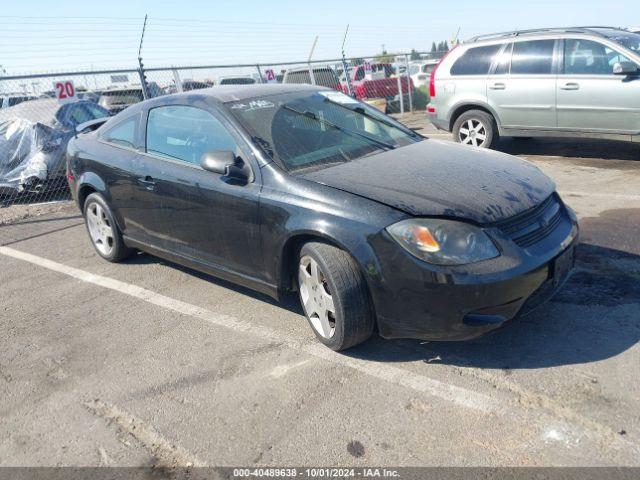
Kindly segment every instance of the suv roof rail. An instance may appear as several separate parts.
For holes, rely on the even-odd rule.
[[[496,38],[497,39],[507,37],[514,37],[522,35],[548,32],[569,33],[588,33],[603,37],[606,36],[595,29],[624,30],[618,27],[604,26],[579,26],[577,27],[566,27],[544,28],[521,30],[516,30],[496,33],[479,35],[471,38],[464,43],[471,43],[483,40]]]

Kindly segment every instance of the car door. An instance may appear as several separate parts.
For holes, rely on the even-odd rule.
[[[499,122],[503,128],[526,129],[556,129],[556,123],[556,41],[552,39],[518,41],[505,46],[487,80],[487,98],[489,104],[497,114]]]
[[[564,56],[562,69],[558,79],[557,104],[558,128],[569,130],[592,131],[615,133],[638,133],[640,129],[640,77],[613,74],[613,64],[623,61],[631,62],[631,60],[613,48],[598,41],[581,38],[566,38],[564,42]]]
[[[142,133],[142,112],[136,112],[100,131],[99,136],[100,143],[104,143],[105,153],[110,159],[110,175],[112,180],[109,184],[110,205],[116,213],[125,235],[140,241],[148,241],[147,233],[149,226],[150,212],[152,204],[140,202],[140,198],[136,196],[136,189],[138,185],[139,172],[137,172],[137,161],[144,144]]]
[[[241,184],[221,175],[206,171],[199,165],[205,153],[217,150],[232,151],[250,165],[252,153],[237,133],[217,111],[184,105],[169,105],[149,109],[146,125],[146,151],[138,160],[145,174],[138,189],[141,196],[154,205],[151,223],[156,246],[178,255],[253,277],[259,250],[259,204],[260,184],[255,176],[248,182]],[[254,176],[259,170],[253,168]]]

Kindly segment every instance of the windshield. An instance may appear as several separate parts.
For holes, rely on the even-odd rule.
[[[419,141],[424,138],[376,110],[339,92],[329,91],[290,93],[266,96],[226,103],[227,108],[249,133],[255,143],[271,158],[289,171],[313,168],[322,168],[331,164],[348,162],[371,154],[404,146]]]
[[[609,38],[609,39],[614,41],[635,52],[640,54],[640,34],[625,31],[621,30],[607,30],[603,29],[599,31]]]

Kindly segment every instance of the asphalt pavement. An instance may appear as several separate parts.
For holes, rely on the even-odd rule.
[[[295,297],[279,304],[259,294],[141,253],[121,265],[104,262],[94,252],[77,211],[71,207],[0,228],[0,466],[262,465],[421,466],[640,465],[640,241],[640,145],[590,140],[504,139],[497,149],[530,159],[554,179],[564,200],[577,211],[583,229],[575,272],[562,291],[548,304],[494,333],[470,342],[448,343],[374,340],[344,353],[333,353],[316,342]],[[420,117],[404,119],[435,139],[448,140],[449,135],[432,131]]]

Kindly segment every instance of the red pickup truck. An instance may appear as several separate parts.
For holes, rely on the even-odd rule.
[[[399,99],[398,80],[395,70],[391,64],[385,63],[374,63],[367,65],[366,64],[355,66],[350,72],[350,79],[352,88],[356,98],[373,104],[378,107],[383,107],[377,100],[386,100],[386,108],[380,108],[386,110],[399,110]],[[405,75],[401,75],[400,81],[405,103],[405,108],[408,109],[408,95],[413,92],[414,87],[412,80]],[[343,93],[349,93],[346,80],[342,82]]]

